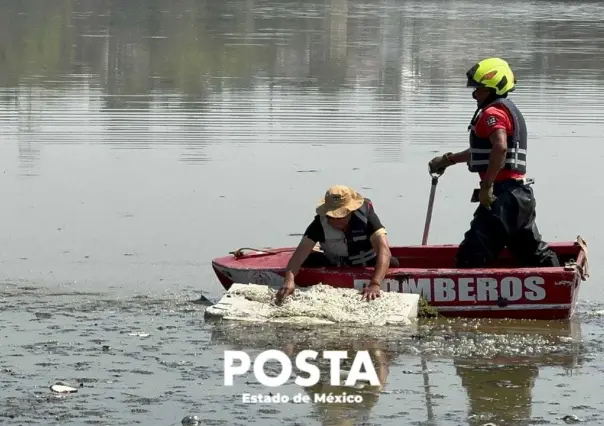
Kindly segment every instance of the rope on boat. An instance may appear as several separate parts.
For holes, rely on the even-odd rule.
[[[249,251],[253,251],[270,254],[276,254],[279,252],[266,249],[260,249],[248,247],[243,247],[233,251],[229,252],[229,254],[232,254],[235,258],[239,258],[244,256],[243,251],[245,250]]]
[[[574,269],[578,270],[582,280],[586,281],[589,276],[589,267],[588,252],[587,243],[581,236],[577,236],[577,239],[575,243],[577,245],[582,249],[583,253],[583,259],[582,264],[578,264],[575,260],[567,263],[564,268],[567,270]]]
[[[247,247],[243,247],[233,251],[228,253],[231,254],[236,258],[244,257],[243,250],[252,251],[263,253],[274,255],[289,250],[287,249],[273,249],[275,250],[267,249],[262,249]],[[318,242],[313,249],[313,251],[317,251],[322,252],[321,248],[320,248]]]

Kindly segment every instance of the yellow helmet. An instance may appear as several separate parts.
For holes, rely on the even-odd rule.
[[[487,58],[475,64],[466,74],[468,80],[467,87],[484,87],[493,89],[497,95],[503,95],[514,90],[516,81],[513,73],[509,65],[505,60],[498,58]]]

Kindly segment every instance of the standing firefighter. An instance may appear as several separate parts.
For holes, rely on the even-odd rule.
[[[480,175],[480,188],[478,194],[479,205],[457,253],[456,263],[458,268],[478,268],[487,266],[497,259],[504,247],[508,247],[518,261],[519,266],[552,267],[560,265],[557,256],[542,239],[536,224],[536,204],[532,189],[525,178],[527,167],[527,127],[522,114],[513,102],[508,99],[508,93],[514,90],[516,80],[507,62],[499,58],[488,58],[477,63],[467,73],[467,86],[474,88],[472,95],[478,104],[470,125],[470,147],[464,151],[444,154],[431,160],[429,164],[430,173],[443,173],[447,167],[459,163],[467,163],[470,171]]]

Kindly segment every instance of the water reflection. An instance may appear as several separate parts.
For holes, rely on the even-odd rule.
[[[357,351],[368,351],[370,355],[379,380],[384,385],[377,387],[368,385],[360,389],[353,386],[335,386],[331,385],[328,378],[330,373],[328,365],[320,368],[322,378],[316,385],[304,388],[305,393],[309,395],[314,404],[314,411],[317,418],[322,419],[322,424],[326,426],[344,426],[368,423],[370,419],[370,414],[377,404],[382,390],[388,379],[391,363],[396,354],[388,350],[382,341],[358,341],[348,345],[329,344],[316,349],[312,347],[296,348],[291,344],[286,346],[286,351],[290,356],[294,357],[304,349],[318,350],[319,352],[331,350],[347,350],[349,359],[353,359]],[[324,401],[320,398],[326,395],[332,395],[336,397],[361,397],[362,403],[348,402],[338,402]],[[351,362],[342,362],[342,366],[345,370],[350,368]]]
[[[580,325],[574,321],[560,321],[551,323],[511,321],[472,321],[431,321],[428,335],[417,329],[366,329],[339,327],[334,328],[286,325],[247,325],[240,322],[218,322],[213,324],[212,341],[230,349],[247,350],[254,353],[271,348],[281,349],[294,356],[302,350],[369,350],[380,367],[380,375],[385,378],[384,390],[365,393],[363,404],[329,404],[315,403],[315,410],[324,425],[343,425],[366,424],[378,418],[386,421],[396,417],[403,425],[412,411],[413,422],[423,417],[427,424],[438,424],[438,419],[480,425],[490,422],[509,425],[529,425],[536,420],[532,410],[532,392],[542,367],[561,367],[566,371],[572,371],[583,363],[586,350],[582,347]],[[453,410],[455,398],[455,377],[438,375],[434,378],[433,367],[452,362],[453,368],[468,399],[467,410]],[[321,384],[306,390],[307,394],[326,392],[354,394],[355,390],[350,388],[335,388],[329,385],[329,367],[323,367]],[[490,346],[489,356],[485,356],[484,346]],[[275,365],[273,373],[277,374],[281,368]],[[257,392],[267,393],[266,389],[257,388]],[[412,379],[415,374],[422,380]],[[446,354],[457,353],[455,357]],[[271,392],[284,392],[280,389]]]
[[[91,74],[91,86],[99,85],[110,96],[177,91],[203,99],[226,88],[246,89],[265,85],[266,79],[284,85],[317,79],[320,87],[330,90],[341,88],[344,83],[379,88],[390,94],[398,92],[401,86],[396,76],[421,79],[421,85],[438,85],[447,80],[461,81],[469,60],[494,50],[493,40],[518,68],[523,79],[550,76],[571,78],[574,73],[590,72],[595,76],[604,64],[604,58],[592,54],[602,47],[601,32],[604,24],[599,3],[539,2],[518,7],[493,1],[482,2],[484,14],[503,17],[476,21],[468,28],[467,19],[476,13],[473,4],[444,1],[420,2],[318,0],[293,3],[283,0],[234,0],[221,2],[156,0],[112,1],[104,0],[68,1],[50,0],[44,2],[11,0],[3,3],[0,18],[0,85],[13,88],[33,77],[49,87],[59,87],[74,75]],[[122,104],[120,98],[107,98],[107,108]],[[562,9],[566,19],[559,19]]]
[[[401,162],[404,144],[433,143],[454,133],[463,138],[472,103],[464,86],[463,72],[479,57],[501,53],[512,63],[520,82],[518,97],[527,96],[527,107],[534,115],[545,114],[534,102],[551,104],[552,86],[544,93],[543,84],[559,85],[562,79],[583,90],[582,100],[597,87],[592,83],[604,65],[601,36],[604,24],[599,3],[519,3],[482,2],[482,12],[493,19],[476,21],[474,4],[456,2],[313,0],[294,3],[285,0],[169,1],[49,0],[44,2],[7,0],[0,7],[0,88],[0,118],[9,123],[0,133],[4,139],[18,139],[22,167],[34,174],[41,144],[103,143],[112,148],[137,149],[174,145],[185,146],[180,159],[197,165],[210,160],[206,146],[221,143],[345,143],[372,144],[379,162]],[[565,100],[574,120],[590,120],[591,114],[569,94]]]
[[[585,360],[585,354],[582,350],[580,323],[575,321],[560,321],[551,323],[539,322],[532,326],[525,327],[521,325],[514,327],[489,326],[481,327],[481,332],[486,333],[492,332],[500,333],[505,331],[508,339],[513,339],[515,335],[530,336],[532,340],[542,339],[549,345],[558,345],[562,342],[567,342],[566,350],[554,350],[549,353],[536,356],[501,354],[486,359],[456,358],[453,362],[456,373],[461,380],[462,387],[466,390],[468,399],[468,425],[479,426],[489,422],[505,425],[527,426],[535,423],[533,412],[533,389],[539,377],[540,367],[561,367],[566,375],[571,375]],[[485,336],[481,336],[477,341],[484,340]]]
[[[266,349],[273,348],[282,350],[293,358],[302,351],[308,349],[318,351],[321,355],[322,351],[339,350],[347,351],[349,358],[340,362],[343,371],[349,371],[356,351],[368,350],[382,386],[378,387],[367,385],[363,387],[341,386],[330,385],[330,367],[328,362],[323,362],[319,356],[317,365],[321,373],[321,377],[317,385],[301,388],[311,399],[314,409],[312,417],[321,419],[321,424],[327,426],[342,426],[364,424],[370,421],[371,410],[377,405],[382,391],[387,385],[392,361],[401,353],[395,342],[382,335],[372,335],[371,331],[348,328],[340,328],[332,330],[310,326],[282,325],[261,327],[246,325],[236,322],[213,322],[212,342],[224,345],[229,349],[246,350]],[[332,402],[315,401],[315,395],[362,396],[362,403]],[[284,392],[280,389],[270,389],[271,393]],[[259,393],[268,393],[268,389],[258,389]],[[275,372],[280,371],[277,365]],[[305,378],[307,373],[301,373]],[[296,369],[294,364],[294,374]]]

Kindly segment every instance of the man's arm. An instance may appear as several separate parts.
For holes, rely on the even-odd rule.
[[[373,285],[375,284],[379,286],[387,273],[390,265],[391,254],[387,238],[387,232],[384,226],[375,211],[372,202],[369,206],[368,219],[368,227],[370,234],[370,241],[374,250],[377,255],[375,268],[373,276],[369,285]]]
[[[284,283],[278,291],[277,290],[275,301],[277,305],[281,305],[284,298],[288,295],[293,293],[295,289],[295,278],[305,260],[309,255],[313,249],[316,243],[305,234],[302,238],[289,261],[285,272]]]
[[[294,287],[294,279],[301,267],[303,263],[311,253],[316,243],[324,240],[324,234],[320,220],[318,216],[315,216],[314,220],[310,223],[297,247],[289,261],[285,273],[285,286],[289,286]]]
[[[305,235],[304,235],[289,261],[286,268],[285,275],[285,285],[294,286],[294,279],[301,267],[301,266],[310,254],[317,243]]]
[[[493,184],[497,175],[504,165],[507,151],[507,135],[505,129],[498,128],[491,133],[489,137],[492,147],[489,159],[489,164],[483,180],[487,186]]]
[[[379,286],[386,275],[390,266],[391,253],[388,242],[386,233],[384,228],[381,228],[372,235],[370,239],[372,245],[377,255],[376,265],[373,276],[369,285],[377,285]]]
[[[468,147],[468,149],[458,152],[449,155],[448,158],[453,164],[462,163],[466,163],[469,161],[470,157],[470,150]]]

